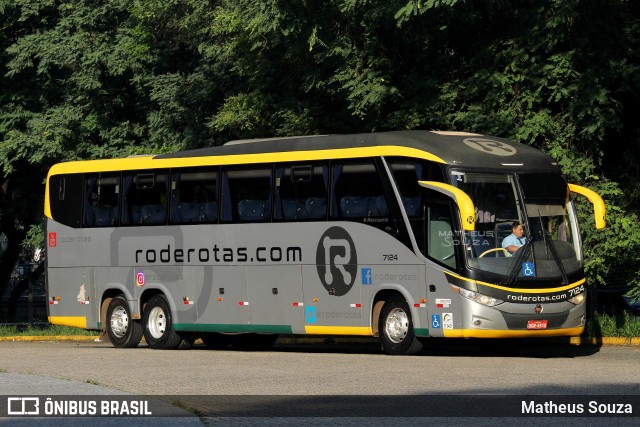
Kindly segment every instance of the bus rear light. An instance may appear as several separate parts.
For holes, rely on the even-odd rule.
[[[426,307],[426,304],[424,303],[415,303],[414,306],[416,308],[422,308]]]
[[[355,303],[357,304],[350,304],[350,307],[353,308],[361,308],[361,304],[359,303]]]
[[[237,303],[241,306],[249,306],[249,302],[247,301],[240,301]]]
[[[293,306],[296,307],[300,307],[304,306],[304,303],[302,302],[293,302]]]

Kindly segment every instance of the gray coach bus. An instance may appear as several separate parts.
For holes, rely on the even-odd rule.
[[[280,334],[377,336],[387,354],[417,353],[428,337],[510,337],[577,336],[586,324],[584,258],[571,192],[583,194],[593,203],[597,229],[604,227],[605,203],[592,190],[566,183],[553,159],[534,148],[495,137],[456,132],[402,131],[368,134],[313,136],[233,141],[222,146],[162,155],[63,163],[52,166],[47,179],[45,209],[47,220],[47,283],[50,323],[105,331],[115,347],[136,347],[142,338],[154,349],[184,348],[199,338],[209,347],[269,348]],[[502,245],[515,223],[523,225],[522,246],[512,253]]]

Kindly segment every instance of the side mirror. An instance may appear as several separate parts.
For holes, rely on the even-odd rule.
[[[592,190],[588,189],[588,188],[573,184],[568,184],[569,188],[571,192],[579,194],[585,197],[593,204],[595,220],[595,225],[596,229],[601,229],[605,228],[606,224],[606,209],[605,204],[601,196]]]

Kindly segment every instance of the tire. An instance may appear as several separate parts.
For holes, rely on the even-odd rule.
[[[392,296],[385,302],[380,315],[378,328],[382,347],[386,354],[393,355],[405,355],[416,354],[422,349],[423,345],[417,338],[415,334],[409,306],[402,295],[397,294]]]
[[[143,313],[144,333],[145,340],[149,346],[154,349],[176,349],[182,344],[182,337],[173,329],[171,312],[166,298],[162,295],[154,295],[145,304]]]
[[[138,345],[143,335],[143,328],[140,322],[133,320],[132,314],[127,300],[123,295],[119,295],[112,298],[108,306],[105,319],[106,325],[105,325],[107,334],[114,347],[119,348],[133,348]]]
[[[232,347],[237,350],[244,351],[265,351],[270,349],[274,345],[278,338],[278,334],[263,334],[247,333],[233,336]]]

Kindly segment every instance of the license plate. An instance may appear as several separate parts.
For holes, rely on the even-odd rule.
[[[548,321],[549,320],[529,320],[527,324],[527,329],[532,330],[538,330],[547,329]]]

